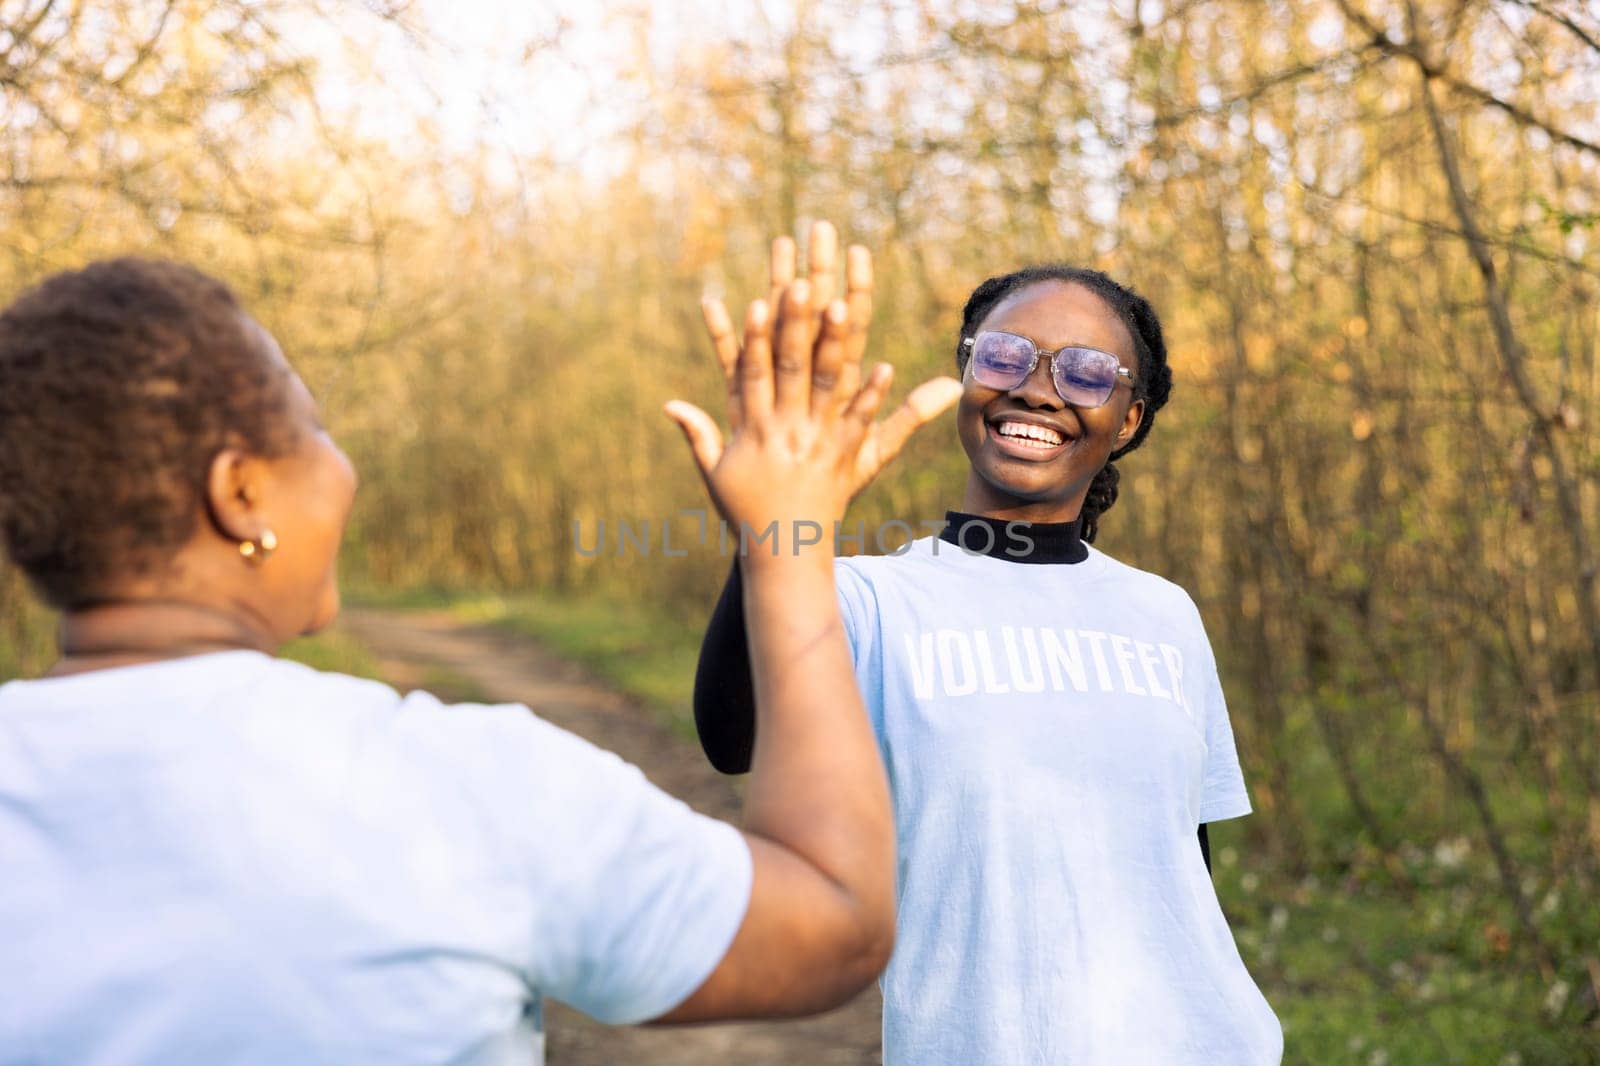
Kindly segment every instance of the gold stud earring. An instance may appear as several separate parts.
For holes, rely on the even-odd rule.
[[[239,545],[239,553],[246,559],[259,564],[266,561],[278,547],[277,538],[272,530],[266,528],[256,540],[249,540],[241,541]]]

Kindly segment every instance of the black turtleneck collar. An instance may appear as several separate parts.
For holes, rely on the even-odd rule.
[[[982,554],[1002,560],[1027,564],[1080,563],[1088,558],[1088,547],[1081,537],[1081,517],[1070,522],[1036,523],[1003,520],[949,510],[945,518],[946,523],[940,534],[940,540],[960,547],[972,554]]]

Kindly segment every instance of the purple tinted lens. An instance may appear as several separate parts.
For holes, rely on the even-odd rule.
[[[972,360],[974,378],[985,387],[1006,390],[1014,388],[1024,380],[1034,364],[1036,349],[1028,339],[1005,333],[989,332],[977,336],[973,349]]]
[[[1108,353],[1086,348],[1065,348],[1055,355],[1053,362],[1053,375],[1055,384],[1063,399],[1077,406],[1096,407],[1105,403],[1110,397],[1115,387],[1119,362]]]

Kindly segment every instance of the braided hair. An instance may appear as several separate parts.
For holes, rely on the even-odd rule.
[[[1137,362],[1134,395],[1145,402],[1142,420],[1130,439],[1114,452],[1092,481],[1081,509],[1083,540],[1093,542],[1098,532],[1101,517],[1117,500],[1120,474],[1113,461],[1138,447],[1148,434],[1157,413],[1169,399],[1172,381],[1160,320],[1148,300],[1099,271],[1062,264],[1044,264],[987,279],[974,290],[966,302],[956,350],[957,370],[964,374],[969,350],[964,342],[975,336],[979,325],[1002,299],[1014,292],[1040,282],[1056,281],[1079,285],[1091,291],[1120,318],[1134,340]]]

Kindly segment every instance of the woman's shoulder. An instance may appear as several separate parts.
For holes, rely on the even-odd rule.
[[[262,694],[273,704],[284,705],[289,698],[297,699],[301,707],[314,708],[320,713],[341,713],[354,717],[376,716],[400,722],[447,722],[458,724],[471,720],[475,712],[498,711],[511,707],[526,714],[528,709],[520,705],[477,703],[446,703],[425,689],[414,689],[404,692],[382,681],[340,672],[320,669],[282,657],[271,660],[268,682],[261,686]]]
[[[392,708],[401,703],[403,697],[395,688],[379,680],[312,666],[289,658],[264,656],[265,662],[252,687],[276,700],[292,694],[310,703],[335,707],[369,709]]]
[[[876,554],[860,554],[835,558],[835,575],[847,575],[868,584],[900,579],[919,572],[930,563],[938,559],[941,547],[947,552],[956,550],[932,537],[927,537],[905,543],[892,550]]]
[[[252,650],[240,649],[167,659],[8,684],[7,694],[44,703],[77,704],[102,701],[107,693],[114,693],[118,704],[154,702],[175,706],[190,704],[248,706],[265,702],[290,709],[312,705],[394,704],[401,697],[391,688],[377,681],[316,669],[298,662]]]
[[[1151,608],[1159,610],[1199,622],[1199,611],[1190,593],[1180,584],[1160,574],[1139,568],[1116,558],[1094,546],[1089,545],[1090,561],[1098,564],[1100,577],[1131,593],[1141,602]]]
[[[231,708],[234,713],[261,716],[279,721],[315,722],[318,731],[343,728],[362,730],[401,715],[449,710],[449,706],[422,689],[404,693],[381,680],[313,666],[293,659],[250,652],[178,661],[183,664],[164,682],[190,691],[197,702]]]

